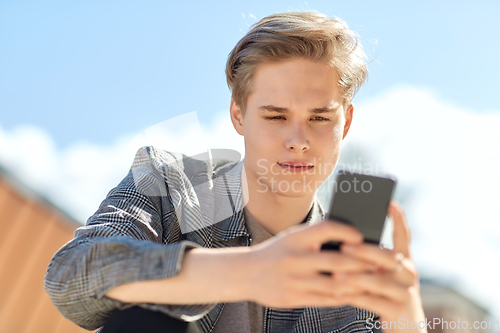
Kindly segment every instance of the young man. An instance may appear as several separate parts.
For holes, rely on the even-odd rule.
[[[203,332],[331,332],[370,331],[374,320],[401,322],[424,320],[419,294],[418,277],[410,258],[408,228],[401,208],[395,203],[390,204],[389,213],[395,220],[394,249],[389,250],[362,243],[362,236],[354,229],[334,221],[322,221],[325,214],[315,199],[316,188],[331,174],[339,156],[342,141],[349,131],[353,115],[352,97],[365,80],[366,72],[361,46],[344,22],[315,13],[288,13],[269,16],[254,25],[230,53],[226,70],[227,80],[232,92],[230,114],[235,130],[245,138],[245,160],[235,164],[224,160],[202,161],[148,147],[139,150],[129,175],[111,192],[85,226],[76,231],[74,240],[65,245],[53,258],[46,276],[46,289],[54,303],[65,316],[84,328],[94,329],[105,324],[114,311],[134,306],[192,322]],[[320,251],[321,243],[335,239],[344,243],[340,252]],[[332,277],[320,273],[333,272]]]

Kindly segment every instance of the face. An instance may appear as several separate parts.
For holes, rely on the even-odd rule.
[[[275,63],[263,63],[257,67],[253,80],[251,92],[247,100],[247,107],[244,113],[237,104],[231,101],[231,116],[233,124],[238,133],[244,136],[246,154],[244,163],[248,182],[260,192],[269,192],[284,196],[296,197],[312,195],[332,172],[338,160],[342,141],[349,129],[352,118],[353,109],[350,105],[346,111],[343,107],[343,99],[338,85],[339,77],[335,70],[324,63],[298,58]]]

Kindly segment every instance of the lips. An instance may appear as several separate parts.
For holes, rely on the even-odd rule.
[[[284,166],[301,167],[305,167],[312,166],[312,164],[305,162],[295,162],[292,161],[288,162],[278,162],[278,164]]]
[[[297,172],[309,170],[313,168],[314,166],[310,163],[303,161],[288,161],[284,162],[278,162],[277,164],[281,167],[290,171],[294,171]]]

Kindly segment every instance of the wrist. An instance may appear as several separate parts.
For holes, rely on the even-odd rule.
[[[193,291],[197,290],[213,301],[220,302],[237,302],[249,299],[249,274],[252,268],[250,257],[251,253],[250,248],[245,247],[221,248],[217,249],[197,248],[191,250],[185,254],[180,275],[185,282],[190,285]]]
[[[227,291],[229,297],[236,301],[253,301],[253,287],[255,283],[255,279],[252,277],[256,269],[253,258],[254,253],[253,248],[249,247],[242,248],[235,252],[228,261],[226,266],[230,277],[230,283]]]

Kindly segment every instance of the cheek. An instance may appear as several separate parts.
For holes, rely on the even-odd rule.
[[[333,128],[333,131],[335,138],[340,138],[340,141],[343,135],[344,129],[344,127],[345,121],[340,121],[336,123]]]
[[[341,148],[343,132],[343,128],[342,124],[335,124],[335,126],[329,128],[329,130],[322,135],[318,140],[319,146],[322,152],[322,160],[324,163],[324,171],[326,172],[326,176],[329,176],[334,169],[339,157]]]
[[[262,127],[257,127],[248,128],[244,135],[245,154],[248,160],[253,164],[262,159],[267,160],[272,160],[272,157],[276,155],[277,134],[272,131],[266,131]]]
[[[255,126],[251,128],[247,128],[244,132],[244,136],[245,144],[246,145],[253,147],[261,151],[265,151],[271,149],[272,146],[279,141],[280,134],[277,130],[269,129],[264,126],[260,125],[261,126]]]
[[[317,139],[321,146],[330,145],[329,151],[333,150],[335,151],[339,149],[342,141],[343,133],[343,125],[338,123],[331,127],[321,132],[317,132],[318,136]]]

